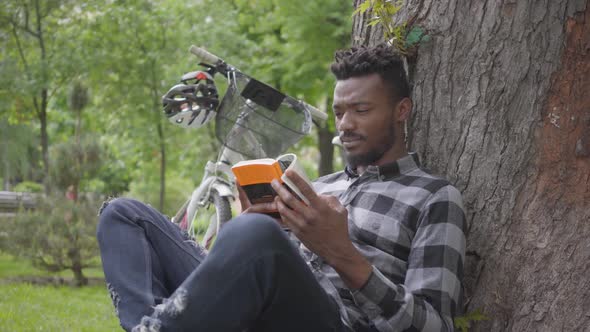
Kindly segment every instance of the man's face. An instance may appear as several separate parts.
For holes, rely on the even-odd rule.
[[[351,78],[337,81],[334,92],[333,108],[336,119],[336,127],[339,132],[347,157],[349,165],[355,169],[359,166],[378,165],[394,161],[392,153],[396,143],[395,135],[396,115],[396,107],[388,85],[386,85],[377,73],[364,76]]]

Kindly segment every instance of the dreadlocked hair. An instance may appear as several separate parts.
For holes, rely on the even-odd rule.
[[[392,96],[398,100],[410,96],[410,89],[403,62],[401,58],[395,53],[395,48],[386,44],[380,44],[372,47],[363,46],[337,51],[334,56],[334,61],[331,65],[331,70],[337,80],[345,80],[354,77],[364,76],[376,73],[379,74],[383,81],[389,85],[392,89]]]

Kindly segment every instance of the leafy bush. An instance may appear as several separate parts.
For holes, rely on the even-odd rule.
[[[82,184],[90,179],[97,177],[100,169],[103,164],[104,154],[104,149],[99,143],[98,138],[92,135],[86,135],[79,140],[81,141],[71,140],[51,146],[51,184],[56,188],[64,190],[70,186],[75,186],[76,193],[80,189],[80,184]]]
[[[120,194],[129,190],[129,185],[132,179],[128,167],[122,160],[118,159],[109,153],[107,159],[101,168],[98,173],[98,179],[102,182],[103,186],[99,192],[112,196],[119,196]]]
[[[43,191],[43,186],[42,184],[30,181],[23,181],[14,186],[13,191],[18,192],[40,193],[44,192]]]
[[[39,201],[35,211],[20,211],[15,218],[4,220],[0,225],[0,233],[2,237],[0,244],[0,249],[15,256],[28,259],[37,267],[52,272],[56,272],[68,269],[74,273],[76,285],[87,285],[87,279],[83,274],[82,269],[97,264],[95,259],[98,255],[98,245],[95,237],[97,217],[97,211],[101,202],[80,199],[76,201],[65,199],[61,194],[47,197]]]
[[[0,249],[15,256],[29,259],[34,266],[52,272],[70,269],[74,274],[77,285],[87,285],[87,280],[81,269],[96,265],[98,253],[98,244],[95,238],[97,214],[102,199],[100,194],[85,192],[85,185],[97,179],[104,163],[105,149],[101,146],[97,137],[92,135],[85,135],[68,141],[56,144],[51,147],[51,162],[49,183],[54,193],[38,199],[34,211],[19,211],[16,217],[0,223]],[[29,183],[21,186],[31,186]]]

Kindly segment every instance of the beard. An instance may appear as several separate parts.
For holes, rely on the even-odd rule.
[[[395,129],[393,124],[391,124],[386,134],[380,141],[379,139],[379,144],[374,147],[368,151],[363,153],[353,154],[346,152],[346,157],[348,165],[353,169],[355,169],[359,166],[368,166],[373,164],[379,160],[387,151],[391,149],[395,142]],[[355,133],[349,132],[344,132],[341,137],[353,137],[361,139],[366,141],[367,137]]]

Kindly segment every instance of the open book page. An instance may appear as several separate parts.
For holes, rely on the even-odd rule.
[[[288,165],[286,169],[283,170],[283,173],[287,170],[292,170],[296,172],[299,176],[307,182],[309,186],[313,188],[311,182],[307,176],[301,164],[299,163],[295,154],[287,154],[280,156],[276,159],[283,165]],[[303,201],[307,204],[310,204],[309,200],[305,197],[297,186],[283,174],[284,175],[280,176],[283,181],[289,188],[293,192]]]

